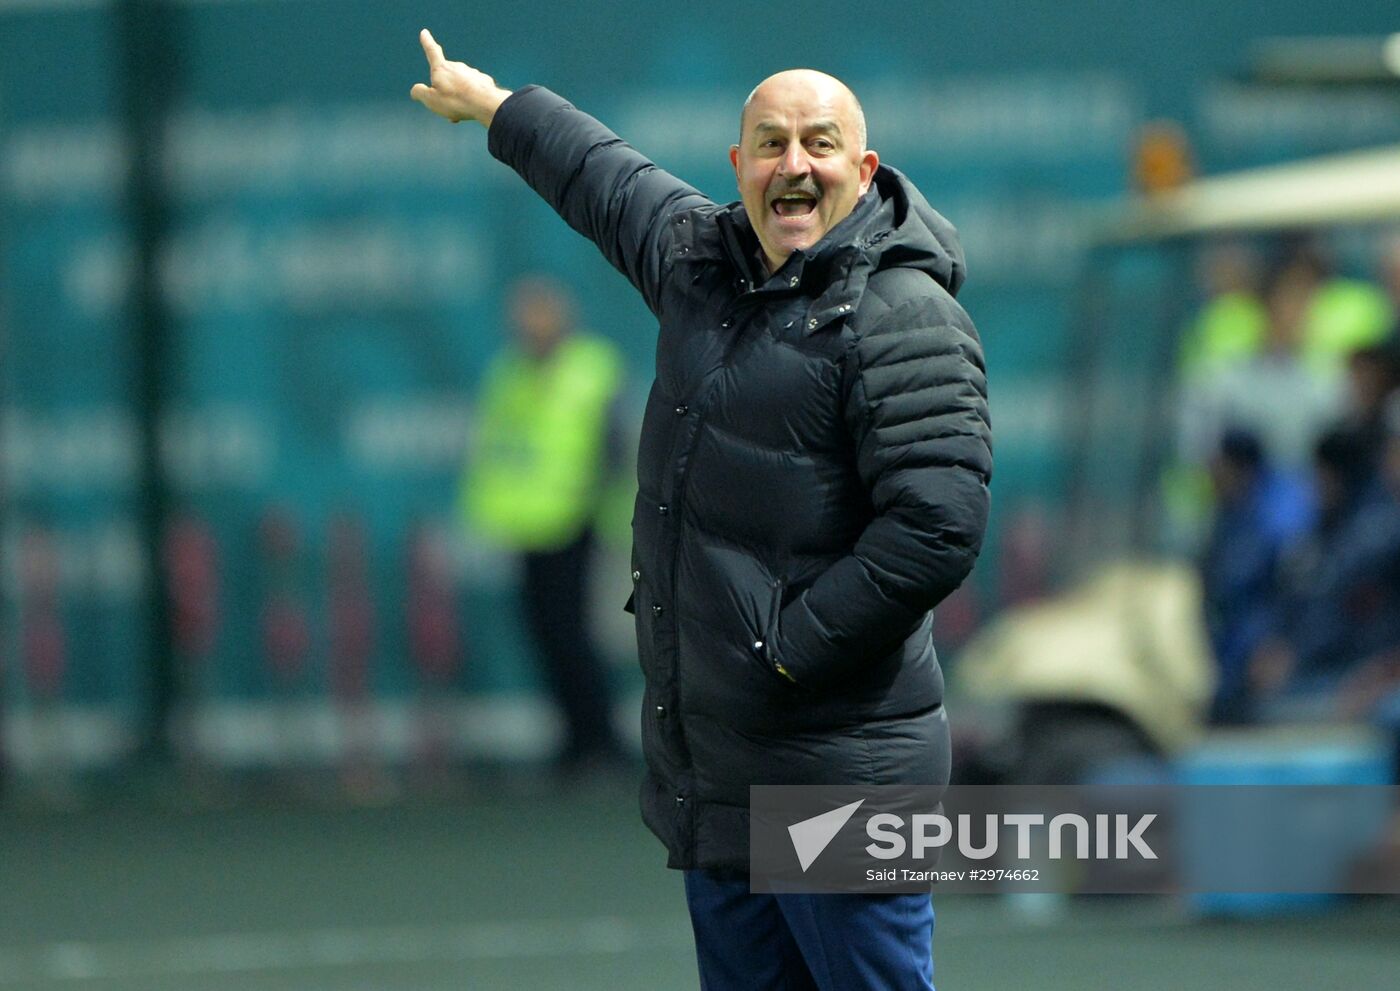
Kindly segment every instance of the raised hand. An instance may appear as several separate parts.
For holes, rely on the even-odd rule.
[[[490,76],[462,62],[446,60],[442,49],[427,29],[420,31],[420,41],[428,62],[431,84],[414,84],[409,95],[433,112],[454,123],[470,119],[489,126],[498,107],[510,95],[510,91],[498,87]]]

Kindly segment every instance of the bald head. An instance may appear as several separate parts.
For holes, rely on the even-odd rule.
[[[795,93],[817,98],[845,116],[853,144],[859,150],[865,150],[868,135],[862,107],[855,95],[846,84],[829,74],[812,69],[800,68],[781,71],[767,78],[751,91],[742,108],[740,126],[741,137],[745,132],[750,112],[754,105],[770,98],[782,104]]]

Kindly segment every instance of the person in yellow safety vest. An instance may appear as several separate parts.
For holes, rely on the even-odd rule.
[[[1207,289],[1209,297],[1187,328],[1181,343],[1179,369],[1182,379],[1189,380],[1207,375],[1220,367],[1246,359],[1261,350],[1266,334],[1268,316],[1259,292],[1261,277],[1259,260],[1253,251],[1241,244],[1229,242],[1210,246],[1202,255],[1198,271],[1198,279]]]
[[[1305,242],[1295,246],[1283,269],[1275,275],[1275,282],[1288,278],[1312,285],[1303,320],[1301,350],[1303,361],[1319,376],[1339,378],[1344,374],[1348,355],[1357,350],[1380,344],[1388,335],[1395,313],[1383,289],[1370,281],[1342,276],[1332,271],[1329,261],[1316,244]]]
[[[524,616],[542,662],[544,678],[564,718],[566,737],[559,764],[567,774],[621,760],[622,750],[613,727],[607,671],[594,645],[586,615],[596,514],[619,449],[615,412],[622,385],[622,362],[616,349],[603,339],[574,330],[573,301],[562,286],[541,276],[519,280],[509,296],[509,310],[516,340],[489,365],[479,406],[475,451],[463,473],[462,507],[472,530],[518,553],[523,567],[521,593]]]

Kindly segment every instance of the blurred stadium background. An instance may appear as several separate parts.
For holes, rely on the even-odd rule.
[[[485,364],[505,338],[504,287],[520,274],[547,271],[579,292],[583,324],[618,344],[628,360],[630,408],[639,417],[654,355],[650,317],[624,281],[486,153],[482,134],[442,125],[406,97],[423,73],[418,28],[507,85],[548,84],[717,200],[734,198],[725,154],[747,91],[775,68],[810,63],[846,79],[864,101],[873,145],[962,230],[970,275],[963,297],[988,349],[997,453],[994,524],[975,577],[937,616],[966,780],[1081,777],[1109,759],[1146,759],[1204,780],[1391,781],[1395,739],[1378,709],[1330,710],[1303,726],[1208,727],[1217,675],[1197,571],[1213,532],[1207,449],[1189,407],[1202,365],[1191,348],[1229,247],[1250,259],[1240,286],[1261,298],[1286,259],[1322,258],[1326,285],[1353,289],[1355,335],[1328,352],[1341,417],[1349,354],[1387,341],[1400,298],[1399,94],[1395,4],[1058,3],[807,4],[789,8],[632,2],[425,4],[352,0],[0,0],[0,988],[343,988],[688,987],[695,984],[680,886],[638,821],[627,774],[559,785],[546,771],[560,732],[522,637],[511,558],[462,526],[457,481],[474,448],[474,405]],[[1400,965],[1400,909],[1391,900],[1215,905],[1180,898],[1049,900],[939,898],[938,983],[947,989],[1387,987]],[[631,734],[638,679],[631,649],[625,524],[606,530],[596,617]],[[1234,187],[1191,184],[1221,173],[1243,173]]]

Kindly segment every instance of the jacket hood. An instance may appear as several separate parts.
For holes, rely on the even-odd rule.
[[[965,278],[965,260],[956,228],[933,208],[918,189],[900,171],[882,164],[878,169],[871,188],[848,220],[864,221],[854,242],[864,249],[875,271],[897,267],[913,268],[928,273],[951,294],[956,295]],[[839,236],[831,239],[836,251],[845,238]],[[831,232],[840,235],[844,221]]]
[[[805,324],[812,332],[856,309],[870,279],[879,271],[900,268],[924,272],[954,296],[966,278],[963,254],[955,228],[933,208],[909,180],[893,168],[881,164],[871,186],[849,216],[833,227],[821,241],[808,250],[793,253],[801,256],[801,279],[809,285],[826,287],[814,301]]]

